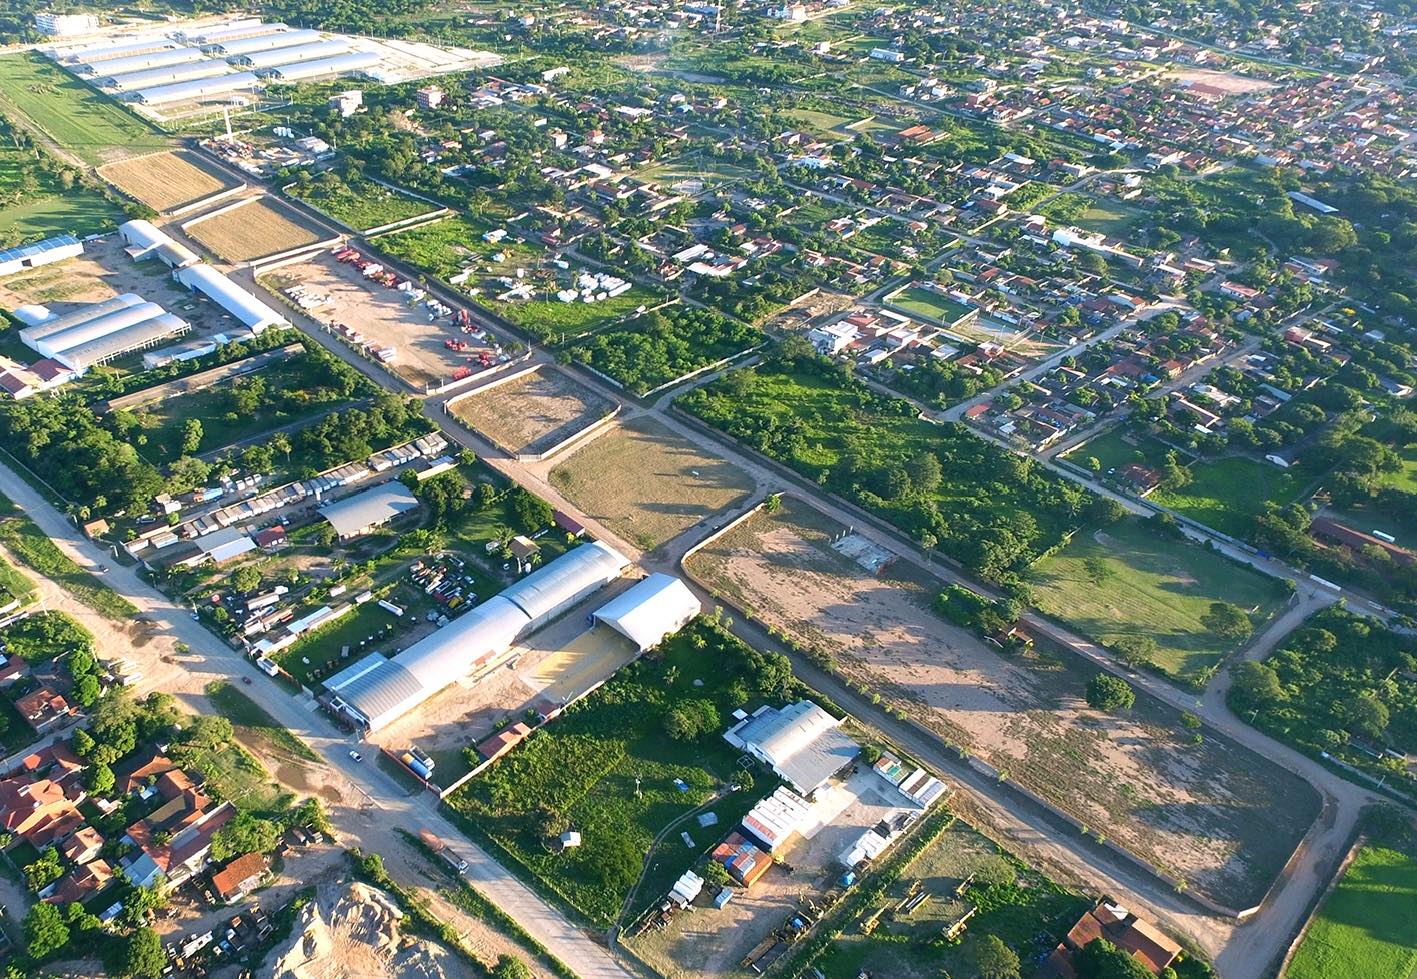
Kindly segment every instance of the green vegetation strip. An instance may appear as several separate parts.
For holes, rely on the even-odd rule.
[[[22,514],[8,498],[0,497],[0,541],[18,561],[39,574],[56,582],[79,601],[106,617],[126,623],[139,613],[139,608],[104,585],[100,579],[81,568],[55,545],[34,522]]]
[[[231,721],[236,728],[246,730],[294,756],[307,761],[319,763],[321,759],[304,741],[294,735],[261,707],[232,685],[223,681],[214,681],[208,685],[205,691],[206,697],[220,713]]]
[[[1330,979],[1341,976],[1408,979],[1417,968],[1417,861],[1397,850],[1378,846],[1364,846],[1345,872],[1338,885],[1320,909],[1286,973],[1286,979]]]

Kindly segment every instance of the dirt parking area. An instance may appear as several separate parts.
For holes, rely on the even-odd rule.
[[[164,212],[193,204],[207,197],[236,187],[237,183],[207,166],[197,154],[183,149],[130,159],[101,168],[98,174],[122,191],[158,211]]]
[[[407,294],[365,278],[354,265],[337,261],[330,253],[321,253],[306,261],[282,267],[259,281],[263,286],[293,302],[289,289],[302,287],[308,297],[325,299],[321,304],[305,310],[305,314],[325,325],[342,324],[360,335],[371,348],[393,347],[397,357],[386,368],[415,389],[447,381],[459,367],[464,367],[476,350],[457,352],[444,345],[446,340],[467,340],[453,325],[450,315],[430,320],[430,311],[421,304],[409,307]]]
[[[1227,95],[1241,95],[1265,91],[1278,87],[1275,83],[1234,73],[1192,68],[1170,71],[1166,77],[1181,85],[1201,84],[1223,91]]]
[[[550,473],[550,483],[583,512],[646,551],[673,539],[700,521],[746,500],[755,486],[751,477],[725,460],[702,449],[652,419],[637,419],[615,426],[593,438]]]
[[[497,383],[458,399],[448,407],[452,414],[510,454],[542,453],[564,441],[613,410],[614,402],[600,396],[565,373],[552,367],[538,366],[515,378]]]
[[[759,620],[834,656],[842,673],[935,730],[947,743],[961,746],[1150,865],[1184,879],[1191,890],[1232,908],[1257,904],[1319,812],[1319,798],[1304,781],[1241,747],[1209,732],[1198,740],[1182,726],[1178,713],[1141,693],[1133,710],[1110,715],[1089,709],[1082,694],[1094,670],[1070,652],[1037,646],[1026,653],[1003,655],[930,611],[938,584],[905,560],[895,561],[879,577],[831,548],[830,542],[845,529],[803,502],[789,499],[778,514],[757,513],[690,558],[689,569],[717,594]]]
[[[316,243],[331,236],[290,207],[268,196],[262,195],[251,198],[228,210],[221,210],[186,225],[182,231],[219,258],[229,262],[247,262]]]

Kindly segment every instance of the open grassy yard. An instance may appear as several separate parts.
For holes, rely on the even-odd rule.
[[[377,238],[376,246],[378,250],[403,261],[434,276],[445,280],[474,263],[485,262],[494,254],[503,254],[506,260],[498,265],[499,271],[534,265],[542,253],[531,245],[504,242],[495,246],[481,237],[494,226],[467,217],[454,216],[404,231],[400,231]]]
[[[1031,572],[1037,607],[1096,641],[1108,645],[1125,636],[1149,637],[1159,644],[1154,663],[1177,677],[1190,678],[1219,662],[1238,645],[1214,634],[1200,621],[1213,602],[1226,601],[1248,610],[1257,630],[1282,604],[1288,595],[1278,581],[1231,562],[1195,543],[1162,537],[1141,522],[1130,519],[1091,534],[1080,533],[1064,549],[1038,563]]]
[[[296,760],[319,763],[320,757],[303,741],[294,735],[233,684],[222,681],[214,681],[205,688],[205,695],[218,712],[232,722],[236,736],[266,756],[285,754]]]
[[[884,914],[870,936],[855,927],[848,927],[815,964],[829,979],[855,979],[864,974],[889,976],[893,979],[933,979],[938,975],[971,976],[978,939],[995,934],[1013,950],[1025,965],[1054,945],[1089,905],[1084,898],[1061,887],[1023,863],[961,819],[955,818],[936,840],[889,886],[882,900],[868,908],[867,913],[881,907],[894,908],[917,893],[930,895],[910,913]],[[978,907],[961,942],[941,944],[938,936],[973,907]],[[976,880],[960,898],[954,892],[972,874]]]
[[[559,343],[599,331],[636,312],[639,308],[652,306],[661,301],[661,296],[642,286],[636,285],[620,295],[593,303],[576,301],[567,303],[555,298],[505,301],[484,297],[479,298],[482,304],[528,334],[546,343]]]
[[[550,473],[551,483],[584,512],[647,551],[661,545],[712,514],[745,501],[753,486],[752,480],[738,468],[702,450],[654,420],[628,422],[593,439]]]
[[[1398,472],[1387,474],[1383,477],[1383,483],[1410,493],[1417,493],[1417,446],[1408,446],[1398,451],[1402,461],[1402,467]]]
[[[302,684],[313,689],[324,679],[368,652],[377,651],[390,656],[408,646],[426,631],[422,626],[423,614],[433,604],[408,582],[402,581],[387,589],[376,590],[375,599],[385,599],[405,609],[405,615],[400,619],[373,600],[357,606],[337,620],[313,630],[274,657],[279,664]]]
[[[101,169],[100,175],[125,193],[158,211],[166,211],[179,208],[235,186],[235,181],[226,178],[207,166],[195,153],[181,150],[147,155],[111,164]]]
[[[1361,849],[1330,896],[1319,909],[1313,923],[1285,973],[1285,979],[1336,979],[1340,977],[1363,977],[1367,979],[1407,979],[1417,973],[1417,860],[1398,850],[1370,845]]]
[[[696,846],[688,850],[675,834],[667,845],[679,859],[660,862],[644,884],[644,896],[662,895],[670,884],[730,831],[735,822],[777,783],[767,772],[754,772],[755,786],[745,791],[726,791],[738,770],[738,753],[719,737],[721,723],[696,740],[674,740],[665,734],[662,721],[671,708],[687,701],[707,701],[725,723],[735,707],[735,681],[753,684],[748,649],[728,633],[701,621],[664,643],[660,662],[641,660],[624,668],[615,678],[542,729],[448,799],[451,812],[476,836],[484,834],[599,928],[612,924],[640,875],[655,836],[674,821],[723,794],[710,808],[719,815],[719,825],[706,830],[687,824]],[[559,853],[546,841],[567,828],[582,833],[582,846]]]
[[[912,286],[888,297],[887,304],[928,320],[947,326],[959,319],[970,311],[969,307],[949,299],[943,295],[924,288]]]
[[[23,203],[0,209],[0,245],[8,246],[65,234],[81,237],[110,230],[123,220],[121,212],[102,196],[89,190],[76,188],[61,195],[44,195]]]
[[[1127,239],[1147,216],[1142,212],[1114,201],[1094,200],[1075,221],[1078,227],[1105,235],[1110,238]]]
[[[1164,462],[1165,448],[1150,438],[1138,438],[1129,436],[1119,426],[1089,440],[1066,454],[1067,461],[1084,468],[1089,468],[1089,458],[1096,458],[1099,463],[1098,472],[1105,475],[1114,470],[1134,462],[1154,466]]]
[[[1246,537],[1254,519],[1269,502],[1283,505],[1296,501],[1315,475],[1301,465],[1285,470],[1270,463],[1243,457],[1231,457],[1194,463],[1189,468],[1193,478],[1190,484],[1178,490],[1159,489],[1150,496],[1151,501],[1170,508],[1214,529],[1235,537]]]
[[[356,231],[364,231],[433,212],[437,206],[370,181],[347,182],[328,172],[305,187],[294,185],[287,190],[290,195],[309,204],[339,223]]]
[[[244,262],[316,243],[325,237],[323,232],[309,224],[290,208],[269,197],[261,197],[193,224],[186,229],[189,235],[219,257],[229,262]]]
[[[24,52],[0,57],[0,109],[42,133],[63,149],[91,164],[97,165],[140,152],[166,148],[171,142],[145,121],[36,53]]]

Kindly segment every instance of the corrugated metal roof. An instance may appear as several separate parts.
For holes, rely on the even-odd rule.
[[[80,244],[79,240],[71,235],[63,235],[46,239],[38,242],[0,250],[0,265],[13,261],[29,258],[56,249]]]
[[[366,490],[320,508],[319,512],[335,529],[341,537],[356,535],[372,527],[384,524],[401,514],[417,508],[419,502],[408,489],[398,482],[390,482]]]
[[[426,698],[430,693],[407,670],[378,654],[371,654],[355,665],[365,667],[343,671],[335,680],[350,672],[352,677],[336,687],[334,680],[327,684],[339,697],[365,717],[371,727],[376,728],[397,716],[396,711],[403,711]]]
[[[37,342],[61,332],[81,323],[104,316],[115,311],[138,305],[145,301],[142,297],[133,293],[126,293],[57,317],[20,331],[22,341],[33,347]]]
[[[580,546],[508,587],[500,594],[519,607],[534,621],[553,613],[565,602],[595,582],[606,583],[618,576],[630,562],[604,542],[595,541]]]
[[[303,29],[277,32],[255,36],[247,36],[233,40],[220,41],[210,45],[210,49],[217,51],[222,57],[234,57],[257,52],[289,47],[316,42],[321,38],[320,31]]]
[[[522,610],[501,596],[496,596],[400,653],[394,659],[427,686],[437,689],[466,675],[486,659],[511,647],[520,632],[530,621]]]
[[[239,56],[236,60],[256,71],[307,62],[311,62],[347,52],[349,48],[347,41],[336,39],[327,39],[280,49],[256,51]]]
[[[135,96],[145,104],[153,105],[194,99],[246,89],[254,89],[261,83],[253,72],[240,72],[207,79],[198,79],[139,90]]]
[[[158,315],[114,332],[74,346],[53,356],[58,360],[75,370],[83,370],[96,364],[101,364],[130,352],[146,348],[163,339],[184,334],[190,330],[190,326],[186,321],[171,313],[163,312]]]
[[[248,291],[238,286],[223,274],[206,264],[196,264],[179,270],[176,274],[177,280],[189,288],[197,290],[215,301],[256,334],[268,327],[288,322],[278,312]]]
[[[164,66],[120,74],[109,74],[101,76],[105,84],[123,91],[131,91],[154,87],[164,84],[209,77],[230,72],[230,67],[223,62],[215,61],[205,61],[178,65]]]
[[[202,51],[192,48],[176,48],[156,51],[103,61],[85,66],[88,74],[108,77],[143,70],[205,60]]]
[[[150,302],[143,302],[90,319],[37,341],[33,346],[45,356],[55,357],[68,350],[112,334],[122,331],[163,314],[164,310],[160,305]]]
[[[370,52],[350,52],[319,60],[287,65],[283,64],[270,70],[278,81],[286,82],[372,68],[380,64],[381,60],[379,56]]]
[[[637,583],[594,613],[594,618],[609,625],[635,643],[640,651],[654,647],[666,637],[679,630],[700,612],[701,604],[680,578],[656,572]]]

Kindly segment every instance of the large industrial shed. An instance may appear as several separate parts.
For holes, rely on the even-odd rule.
[[[175,35],[187,43],[204,46],[222,41],[233,40],[285,29],[285,23],[265,23],[255,17],[236,20],[214,27],[201,29],[194,32],[182,31]]]
[[[101,86],[125,92],[139,90],[227,73],[230,69],[224,62],[208,60],[155,68],[121,74],[104,75],[98,80]]]
[[[665,638],[679,631],[701,611],[701,604],[680,578],[656,572],[637,583],[594,613],[592,619],[609,626],[627,637],[643,652],[656,646]]]
[[[200,261],[199,256],[189,248],[183,245],[145,219],[133,219],[119,226],[119,234],[125,245],[125,252],[136,262],[151,257],[157,257],[171,268],[178,269],[193,265]]]
[[[82,74],[109,77],[126,73],[205,60],[205,56],[198,50],[190,48],[176,48],[155,51],[143,54],[107,60],[92,64],[81,64],[77,70]]]
[[[809,796],[859,755],[861,746],[840,730],[841,721],[810,701],[803,700],[780,709],[767,705],[737,724],[723,735],[729,744],[747,752],[770,766],[775,773],[803,796]]]
[[[240,91],[255,90],[261,82],[253,72],[240,72],[203,79],[197,79],[140,90],[134,93],[134,99],[145,105],[157,105],[208,98]]]
[[[320,32],[313,30],[304,29],[300,30],[284,31],[256,36],[248,36],[232,40],[226,40],[203,47],[210,53],[221,58],[234,58],[258,52],[290,47],[312,43],[321,40]]]
[[[229,60],[256,71],[284,65],[325,58],[348,51],[349,47],[345,41],[331,39],[302,44],[292,47],[269,50],[255,51]]]
[[[77,313],[53,319],[21,331],[21,340],[44,357],[52,358],[72,370],[80,372],[128,353],[148,348],[169,337],[185,334],[190,328],[186,321],[133,294],[125,294]]]
[[[291,64],[282,64],[263,73],[266,77],[275,82],[284,83],[367,70],[377,67],[381,60],[379,56],[370,52],[350,52],[314,61],[307,61]]]
[[[63,51],[56,54],[57,60],[67,64],[92,64],[117,58],[138,55],[159,50],[173,49],[179,46],[174,41],[158,36],[153,36],[120,42],[100,44]]]
[[[629,561],[602,541],[584,544],[530,574],[495,597],[389,660],[379,653],[370,653],[326,682],[329,707],[372,731],[381,729],[472,671],[619,576]]]
[[[320,508],[319,512],[332,526],[341,540],[349,540],[386,525],[399,516],[417,509],[419,502],[400,482],[390,482],[366,490]]]
[[[196,264],[178,270],[175,274],[176,280],[188,288],[201,293],[216,302],[254,334],[258,335],[270,327],[289,325],[288,321],[275,310],[248,291],[238,286],[222,273],[206,264]]]
[[[83,254],[83,245],[76,237],[69,235],[50,238],[31,244],[0,250],[0,276],[7,276],[25,269],[37,267]]]

